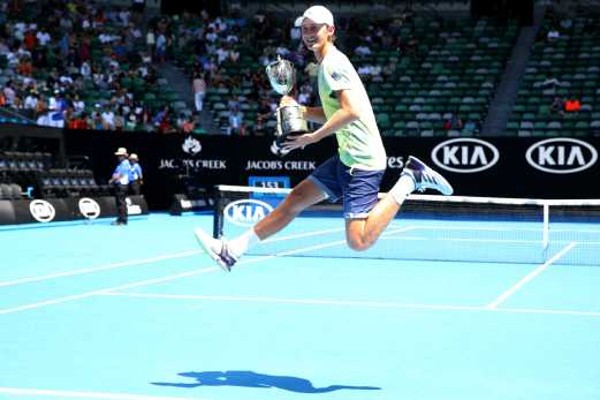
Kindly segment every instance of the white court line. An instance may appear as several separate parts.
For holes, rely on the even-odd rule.
[[[367,301],[343,300],[321,299],[288,298],[257,296],[216,296],[194,295],[178,295],[145,293],[109,292],[102,295],[111,296],[124,297],[187,300],[219,301],[230,302],[253,303],[284,304],[317,305],[331,305],[356,307],[379,308],[427,309],[440,310],[464,310],[485,311],[486,309],[480,306],[461,306],[447,305],[425,304]]]
[[[458,242],[481,243],[501,243],[514,244],[516,243],[539,244],[541,249],[541,244],[540,240],[516,240],[494,239],[487,239],[465,238],[447,238],[420,236],[403,236],[400,235],[392,237],[386,237],[386,239],[396,239],[401,238],[402,240],[423,241],[430,241],[434,240],[437,242]]]
[[[404,303],[394,302],[364,301],[346,300],[320,299],[287,298],[256,296],[224,296],[161,294],[126,292],[106,292],[101,295],[109,296],[137,298],[149,298],[171,300],[182,300],[228,302],[281,304],[316,305],[329,305],[349,307],[381,308],[396,309],[423,310],[456,311],[496,312],[526,314],[544,314],[574,316],[596,317],[600,318],[600,312],[589,311],[522,308],[491,308],[484,306],[453,305],[437,304]]]
[[[217,267],[196,270],[164,277],[139,281],[128,284],[86,292],[75,295],[66,296],[39,302],[27,304],[11,308],[4,309],[0,309],[0,315],[14,313],[27,310],[35,309],[51,305],[63,303],[105,294],[112,291],[117,291],[131,288],[151,285],[175,280],[214,271],[221,270]],[[342,240],[286,251],[276,255],[264,256],[252,259],[242,260],[236,266],[256,263],[265,260],[288,255],[340,245],[345,243],[345,240]]]
[[[101,289],[82,293],[80,294],[61,297],[48,300],[5,309],[0,309],[0,315],[13,313],[33,309],[35,309],[51,305],[58,304],[91,297],[103,294],[108,291],[120,290],[166,282],[182,278],[202,274],[220,269],[217,267],[212,267],[168,276],[159,278],[155,278],[131,283],[110,288]]]
[[[0,287],[5,287],[34,282],[49,280],[64,277],[73,276],[97,272],[107,270],[137,265],[141,265],[170,259],[183,258],[201,253],[201,251],[196,250],[158,256],[155,257],[128,261],[113,263],[96,267],[85,268],[69,271],[59,272],[45,275],[22,278],[6,281],[0,281]]]
[[[517,291],[526,284],[532,280],[539,275],[555,262],[557,261],[574,248],[578,244],[575,242],[571,242],[547,261],[536,268],[529,273],[507,290],[486,306],[487,308],[492,309],[496,308],[505,301]]]
[[[93,399],[118,400],[209,400],[208,398],[190,397],[168,397],[117,393],[97,392],[67,391],[61,390],[28,389],[22,388],[0,387],[0,393],[17,396],[41,396],[57,398],[61,399],[66,398]]]
[[[312,231],[294,234],[284,235],[271,238],[265,240],[265,243],[275,242],[301,238],[308,237],[316,236],[345,231],[345,227],[340,227],[334,228],[324,230],[316,231]]]

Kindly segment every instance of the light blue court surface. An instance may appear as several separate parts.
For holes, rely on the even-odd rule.
[[[452,400],[600,400],[600,267],[555,263],[574,248],[559,247],[550,251],[566,253],[539,263],[492,262],[404,261],[387,258],[302,257],[302,249],[325,243],[323,239],[310,239],[311,233],[326,229],[318,218],[300,218],[282,237],[289,236],[288,256],[246,256],[230,274],[217,269],[197,246],[191,231],[196,227],[212,230],[212,218],[207,215],[170,216],[160,214],[133,220],[125,227],[110,226],[108,221],[0,229],[0,399],[101,399],[134,400],[181,399],[214,400],[313,400]],[[418,239],[424,226],[396,220],[382,242],[397,247],[422,247],[427,253],[434,242]],[[471,245],[466,237],[453,243],[456,252],[468,252]],[[341,243],[331,244],[340,256],[351,254]],[[600,256],[595,247],[583,257]],[[342,228],[342,220],[330,219],[334,227]],[[400,242],[393,230],[409,237]],[[501,252],[511,252],[509,244]],[[483,233],[470,236],[482,239]]]

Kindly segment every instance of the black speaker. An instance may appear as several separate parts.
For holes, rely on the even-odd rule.
[[[211,209],[212,207],[210,199],[205,194],[192,198],[185,194],[175,194],[173,197],[173,201],[169,210],[170,215],[179,216],[184,212],[193,211],[206,211]]]

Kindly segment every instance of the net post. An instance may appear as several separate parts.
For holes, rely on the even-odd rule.
[[[224,205],[224,197],[223,192],[218,186],[215,188],[214,197],[213,224],[213,238],[219,238],[223,235],[224,213],[223,215]]]
[[[548,247],[549,243],[549,210],[550,206],[547,202],[543,203],[543,230],[542,243],[544,251]]]

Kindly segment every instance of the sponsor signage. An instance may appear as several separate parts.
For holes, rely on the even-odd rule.
[[[79,211],[84,218],[89,219],[95,219],[99,216],[101,211],[100,206],[96,200],[85,197],[87,198],[82,198],[78,200],[78,207]]]
[[[428,137],[383,137],[388,156],[387,170],[381,185],[381,191],[388,191],[396,181],[409,155],[416,156],[443,174],[454,185],[456,195],[542,198],[600,198],[600,169],[598,154],[600,147],[600,137],[572,138],[464,137],[450,138]],[[167,210],[172,206],[174,194],[185,193],[189,186],[204,188],[209,194],[215,184],[248,185],[250,176],[287,177],[292,188],[337,151],[335,140],[331,137],[309,146],[304,150],[294,150],[283,158],[272,154],[269,150],[273,137],[250,136],[206,135],[198,137],[181,134],[162,135],[143,132],[116,133],[108,136],[103,132],[87,132],[65,131],[68,154],[87,155],[92,162],[97,179],[107,179],[115,168],[114,159],[110,156],[117,147],[125,146],[139,154],[145,177],[143,193],[152,209]]]
[[[252,226],[257,222],[273,211],[273,207],[269,204],[263,201],[252,199],[245,199],[231,202],[225,206],[223,211],[226,220],[236,225],[247,227]]]
[[[491,168],[498,162],[500,155],[499,151],[495,146],[488,142],[480,139],[472,138],[457,138],[444,141],[433,148],[431,156],[436,165],[445,170],[457,173],[477,173]]]
[[[117,213],[115,197],[109,196],[104,196],[95,198],[61,198],[26,200],[0,200],[0,225],[32,223],[51,223],[57,221],[64,221],[88,219],[88,220],[95,219],[99,217],[115,217]],[[148,214],[148,209],[145,200],[142,196],[130,196],[128,210],[132,215]]]
[[[32,200],[29,205],[29,209],[32,217],[37,221],[42,223],[46,223],[51,221],[55,219],[56,214],[56,210],[52,204],[45,200]]]
[[[571,174],[583,171],[592,168],[596,163],[598,159],[598,150],[588,143],[582,140],[571,138],[552,138],[535,143],[528,148],[526,152],[526,158],[528,163],[533,167],[541,171],[553,174]]]

